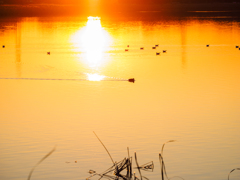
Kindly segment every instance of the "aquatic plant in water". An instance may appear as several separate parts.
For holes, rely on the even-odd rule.
[[[137,157],[137,153],[135,151],[135,157],[136,167],[134,168],[138,169],[138,170],[140,177],[139,179],[135,174],[135,173],[136,172],[132,173],[132,157],[130,157],[129,152],[129,148],[127,148],[128,152],[128,157],[126,157],[122,160],[118,162],[114,162],[113,159],[110,154],[106,147],[102,142],[95,132],[94,133],[95,135],[103,146],[107,152],[110,158],[113,163],[113,165],[102,173],[97,173],[97,172],[93,170],[89,170],[89,172],[91,175],[90,177],[86,178],[87,180],[93,177],[94,176],[100,176],[99,180],[100,179],[104,178],[109,179],[115,179],[130,180],[147,179],[149,179],[143,176],[142,175],[141,170],[153,172],[154,166],[153,160],[140,166],[138,163]],[[175,142],[175,140],[170,140],[163,144],[161,151],[161,153],[159,153],[159,158],[161,169],[161,174],[162,180],[166,177],[168,179],[172,179],[170,178],[168,178],[163,158],[163,151],[165,144],[171,142]],[[125,170],[127,171],[127,172],[124,176],[122,172]],[[174,177],[171,178],[178,178],[184,179],[183,178],[176,176]]]
[[[41,159],[31,170],[28,176],[28,179],[26,180],[30,180],[33,172],[38,165],[47,158],[56,150],[56,145],[52,150]]]
[[[228,175],[228,180],[229,180],[230,175],[233,171],[238,170],[240,170],[240,168],[236,168],[232,170],[231,170]]]
[[[142,170],[146,171],[153,172],[154,166],[153,160],[140,166],[139,165],[137,159],[137,155],[135,151],[135,158],[136,166],[138,167],[134,167],[139,171],[140,178],[139,178],[135,175],[135,171],[133,174],[132,171],[132,157],[130,157],[129,152],[129,148],[127,148],[128,153],[128,157],[126,157],[122,160],[118,162],[114,162],[113,159],[110,154],[106,147],[102,142],[95,132],[94,133],[95,135],[101,143],[107,152],[110,158],[113,163],[113,165],[102,173],[98,173],[94,170],[89,170],[90,177],[86,178],[88,180],[93,177],[96,176],[100,176],[99,180],[103,178],[111,180],[140,180],[144,179],[148,180],[148,178],[144,176],[142,176],[141,171]],[[166,169],[163,157],[163,151],[166,144],[170,142],[175,142],[175,140],[171,140],[166,142],[162,145],[161,153],[160,151],[159,155],[159,159],[161,171],[161,178],[162,180],[166,179],[169,180],[174,178],[178,178],[184,180],[182,177],[176,176],[169,178],[167,175]],[[27,180],[30,180],[33,172],[34,172],[35,168],[47,158],[56,150],[56,145],[52,150],[43,157],[31,170],[28,176]],[[238,170],[240,170],[240,168],[236,168],[232,170],[231,170],[228,175],[228,180],[230,179],[230,175],[233,171]],[[124,176],[123,171],[125,170],[127,171],[125,175]]]

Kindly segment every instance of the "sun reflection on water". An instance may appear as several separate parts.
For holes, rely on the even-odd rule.
[[[107,31],[103,29],[102,24],[101,26],[101,21],[100,17],[93,17],[89,16],[87,21],[86,26],[82,28],[73,35],[71,40],[74,45],[74,51],[80,53],[79,56],[81,61],[83,60],[91,69],[95,69],[103,65],[106,60],[106,53],[105,53],[108,49],[110,45],[111,41],[111,38]]]
[[[96,73],[92,74],[90,73],[86,73],[87,77],[87,80],[92,81],[99,81],[103,80],[106,76],[100,75]]]

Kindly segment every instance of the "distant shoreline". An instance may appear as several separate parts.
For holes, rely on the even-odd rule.
[[[99,15],[117,17],[121,17],[136,16],[140,12],[155,12],[163,15],[170,16],[190,16],[195,13],[205,12],[205,16],[208,13],[215,13],[228,15],[238,17],[240,17],[240,3],[164,3],[162,4],[149,5],[135,4],[102,4],[99,9],[90,12],[86,7],[78,5],[70,4],[61,5],[55,4],[28,4],[24,5],[8,4],[0,4],[0,17],[28,17],[35,16],[39,17],[58,16],[79,16],[91,14],[92,15]]]

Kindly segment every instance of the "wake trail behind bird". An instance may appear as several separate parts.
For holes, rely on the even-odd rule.
[[[110,79],[94,80],[85,79],[69,78],[70,79],[64,78],[15,78],[4,77],[0,78],[0,79],[5,80],[49,80],[58,81],[56,80],[65,81],[126,81],[133,82],[134,84],[135,80],[134,78],[126,79],[112,79],[114,78]]]

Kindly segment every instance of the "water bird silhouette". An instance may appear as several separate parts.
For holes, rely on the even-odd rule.
[[[135,81],[135,79],[134,78],[130,78],[129,80],[128,78],[128,81],[134,83]]]
[[[206,47],[209,47],[209,44],[207,44]]]
[[[168,50],[163,50],[163,53],[166,53],[167,51]]]
[[[47,52],[47,55],[50,55],[50,52]]]
[[[236,46],[236,48],[239,48],[239,46]]]
[[[125,49],[125,51],[128,51],[128,49]]]
[[[152,47],[152,49],[156,49],[156,47]]]
[[[160,55],[160,52],[156,52],[156,55]]]
[[[2,48],[5,48],[5,45],[3,45]]]
[[[158,47],[160,45],[156,44],[155,47]]]
[[[144,47],[140,47],[140,50],[144,50]]]

